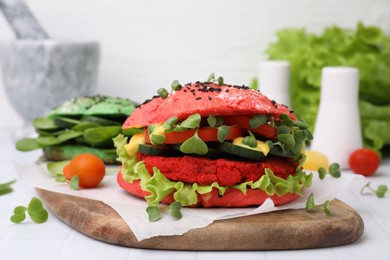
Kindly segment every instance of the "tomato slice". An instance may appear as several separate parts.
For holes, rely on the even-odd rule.
[[[165,140],[164,144],[175,144],[184,142],[195,134],[196,130],[188,130],[181,132],[165,132]],[[198,134],[199,138],[206,142],[213,142],[218,141],[218,129],[210,127],[203,127],[198,129]],[[236,126],[231,126],[229,135],[224,140],[232,140],[236,138],[244,135],[245,130]],[[145,134],[145,142],[149,145],[151,142],[146,129]]]
[[[274,127],[267,124],[264,124],[255,129],[250,128],[249,120],[254,116],[252,115],[236,115],[234,116],[228,116],[223,118],[223,119],[224,124],[231,126],[235,125],[239,127],[239,128],[243,128],[251,131],[251,132],[267,138],[274,139],[277,137],[277,129]]]

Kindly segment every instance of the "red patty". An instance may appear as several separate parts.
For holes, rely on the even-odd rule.
[[[152,156],[138,153],[138,161],[143,160],[149,173],[153,174],[153,167],[157,167],[168,179],[175,181],[181,181],[187,183],[197,183],[201,185],[208,185],[216,182],[222,186],[230,186],[248,181],[257,181],[264,173],[264,168],[269,168],[278,176],[285,179],[290,175],[295,175],[296,164],[290,158],[274,157],[268,157],[266,162],[248,162],[223,159],[213,160],[206,158],[186,156],[182,157],[172,157]]]

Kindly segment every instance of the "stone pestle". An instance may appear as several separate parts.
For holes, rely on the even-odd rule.
[[[0,7],[6,19],[10,25],[18,39],[29,39],[34,40],[45,39],[49,38],[45,31],[40,25],[24,2],[21,0],[0,0]]]

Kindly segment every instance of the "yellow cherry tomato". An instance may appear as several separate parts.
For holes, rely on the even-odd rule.
[[[329,167],[329,163],[328,159],[323,153],[316,151],[305,151],[304,154],[306,155],[306,159],[303,165],[303,168],[306,170],[311,170],[316,171],[321,167],[328,171]]]

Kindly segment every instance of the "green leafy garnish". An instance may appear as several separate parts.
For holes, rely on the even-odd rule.
[[[215,128],[221,126],[223,123],[223,118],[219,116],[209,115],[209,118],[208,116],[207,121],[210,127]]]
[[[162,98],[164,99],[168,97],[169,93],[165,88],[159,88],[157,91],[158,95]]]
[[[316,206],[314,201],[314,197],[313,193],[311,193],[308,198],[306,204],[305,211],[308,212],[312,212],[314,209],[319,208],[321,207],[317,205]],[[329,204],[330,204],[329,200],[328,200],[324,202],[323,207],[323,211],[327,216],[331,216],[331,212],[329,208]]]
[[[292,149],[295,145],[295,141],[294,137],[290,134],[278,134],[278,138],[277,136],[279,142],[286,146],[288,149]]]
[[[179,82],[178,80],[174,80],[171,85],[172,89],[172,90],[176,91],[180,90],[182,86]]]
[[[218,83],[218,85],[223,85],[224,81],[223,77],[218,77],[217,81]]]
[[[79,188],[79,177],[76,175],[72,176],[72,177],[69,183],[69,187],[74,190],[78,190]]]
[[[248,131],[249,135],[249,136],[244,137],[242,142],[243,144],[253,148],[256,147],[257,147],[257,141],[255,137],[252,132]]]
[[[58,182],[62,182],[60,183],[66,182],[67,179],[66,178],[63,174],[57,174],[55,177],[55,181]]]
[[[226,138],[230,133],[230,128],[228,126],[222,125],[218,127],[217,135],[218,139],[218,140],[220,143],[224,142]]]
[[[224,84],[224,80],[223,77],[218,77],[216,80],[215,75],[214,73],[211,73],[207,80],[207,82],[216,82],[219,84],[217,85],[222,85]]]
[[[152,134],[151,136],[150,134],[150,139],[152,144],[157,145],[163,145],[165,141],[165,136],[161,135]]]
[[[13,190],[14,189],[10,186],[17,181],[16,180],[14,180],[4,183],[0,184],[0,195],[4,195],[12,192]]]
[[[332,163],[329,167],[329,173],[325,168],[321,167],[318,169],[319,177],[320,179],[324,179],[327,173],[328,175],[328,173],[334,178],[340,178],[341,176],[340,167],[338,163]]]
[[[215,74],[213,73],[211,73],[208,78],[207,81],[208,82],[213,82],[215,79]]]
[[[326,169],[322,167],[321,166],[318,170],[319,176],[320,179],[324,179],[327,173]]]
[[[14,213],[11,217],[10,220],[14,223],[18,224],[24,221],[26,217],[25,210],[26,212],[27,208],[23,206],[18,206],[14,208]]]
[[[36,223],[43,223],[47,221],[48,217],[48,212],[43,207],[42,203],[38,198],[34,197],[33,197],[29,203],[28,207],[20,206],[15,207],[14,212],[14,214],[9,218],[12,222],[17,224],[22,222],[25,220],[26,216],[25,212],[27,211],[32,221]]]
[[[326,200],[323,205],[323,208],[324,212],[327,216],[331,216],[332,213],[331,212],[329,208],[330,202],[329,200]]]
[[[376,190],[371,187],[371,182],[369,182],[362,188],[360,193],[363,195],[365,190],[368,189],[372,192],[374,192],[377,197],[379,198],[383,198],[388,190],[388,187],[385,185],[379,185]]]
[[[200,126],[201,118],[200,114],[196,113],[191,115],[185,120],[180,123],[180,126],[189,129],[194,129]]]
[[[148,212],[149,220],[150,222],[154,222],[160,219],[161,217],[161,211],[159,207],[155,206],[148,206],[146,209],[147,214]]]
[[[335,178],[339,178],[341,176],[340,167],[338,163],[332,163],[329,167],[329,172],[331,176]]]
[[[249,120],[249,124],[252,129],[255,129],[264,124],[268,121],[268,120],[267,116],[258,114],[254,116]]]
[[[182,217],[181,210],[182,206],[180,202],[174,202],[169,205],[169,211],[171,216],[176,219],[181,219]]]
[[[178,117],[177,116],[173,116],[171,117],[165,121],[163,125],[164,131],[169,132],[173,130],[178,120]]]
[[[201,139],[199,137],[196,130],[194,135],[185,141],[180,147],[180,151],[187,154],[197,154],[202,155],[207,154],[208,150],[208,148],[205,142]]]

